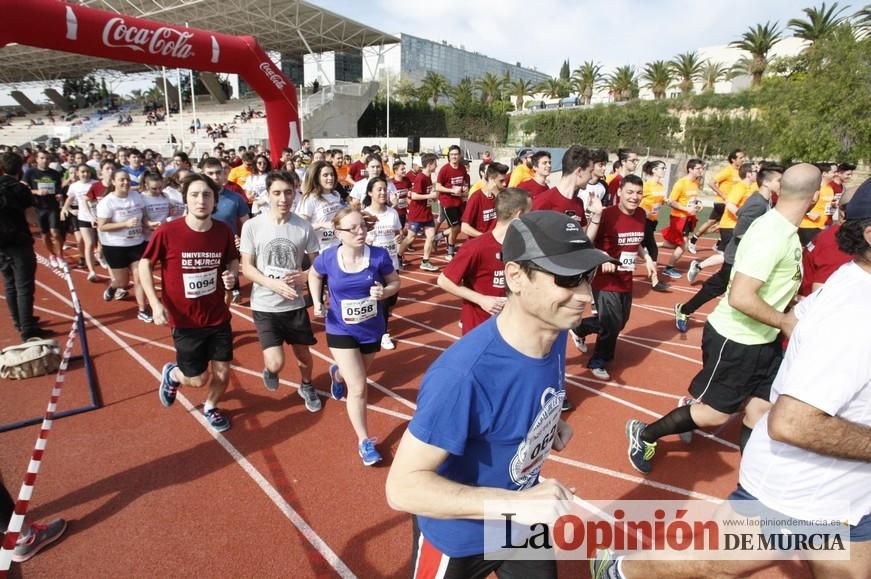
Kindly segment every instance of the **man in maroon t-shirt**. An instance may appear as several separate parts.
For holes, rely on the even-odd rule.
[[[838,205],[838,223],[831,226],[815,237],[813,241],[803,248],[802,263],[802,281],[797,294],[805,297],[811,294],[825,283],[831,275],[843,265],[851,260],[851,256],[845,253],[839,248],[836,237],[838,231],[845,218],[844,208],[858,190],[854,188],[840,194]],[[871,188],[871,182],[867,182],[861,186]]]
[[[392,167],[394,175],[392,180],[395,187],[395,191],[391,197],[390,202],[392,207],[396,210],[399,215],[401,224],[405,226],[407,218],[409,198],[409,192],[412,186],[412,183],[408,176],[406,163],[402,160],[398,160],[393,163]]]
[[[505,190],[508,167],[500,163],[494,162],[485,166],[484,183],[480,191],[472,195],[467,202],[462,218],[461,231],[472,239],[490,231],[495,227],[497,222],[496,201],[498,195]]]
[[[361,158],[353,162],[349,167],[348,172],[349,182],[348,184],[353,186],[353,184],[367,177],[366,165],[364,161],[372,152],[371,147],[367,146],[364,146],[361,151]]]
[[[431,176],[435,169],[438,157],[434,154],[426,153],[421,160],[423,167],[420,173],[414,180],[409,195],[410,200],[408,205],[407,218],[407,235],[400,247],[400,253],[404,252],[413,241],[416,235],[423,229],[425,236],[425,241],[420,269],[427,271],[438,271],[438,267],[430,263],[430,256],[435,235],[435,223],[430,205],[432,201],[438,197],[438,193],[434,191]]]
[[[223,223],[212,219],[220,187],[206,175],[191,174],[182,181],[182,193],[187,209],[186,217],[162,225],[155,231],[139,262],[139,277],[152,309],[154,324],[171,326],[177,362],[164,364],[159,392],[160,402],[167,407],[174,403],[179,386],[201,387],[209,383],[208,395],[204,406],[204,413],[211,426],[218,432],[230,429],[230,422],[216,406],[227,385],[233,352],[229,307],[224,300],[224,291],[233,288],[239,267],[239,256],[232,231]],[[152,275],[155,264],[162,266],[162,301],[155,290]],[[211,380],[208,372],[211,363]]]
[[[538,195],[533,201],[533,210],[552,210],[564,213],[570,217],[580,222],[581,226],[586,228],[587,236],[591,239],[595,238],[602,210],[601,202],[597,199],[592,199],[592,206],[588,208],[591,216],[588,224],[586,216],[587,212],[583,202],[579,197],[579,191],[585,188],[591,177],[592,167],[592,159],[590,151],[585,147],[574,145],[565,152],[562,161],[562,171],[559,183],[554,187]]]
[[[617,196],[622,180],[626,175],[631,174],[636,170],[639,159],[638,155],[633,150],[622,148],[618,150],[618,160],[620,164],[613,178],[608,185],[608,201],[607,205],[616,205],[618,202]]]
[[[639,207],[643,194],[643,183],[639,176],[629,174],[623,177],[618,194],[618,204],[604,209],[595,240],[596,247],[608,253],[617,262],[603,264],[592,282],[598,317],[585,318],[573,332],[573,339],[580,348],[587,333],[598,333],[594,353],[586,365],[596,377],[605,380],[611,379],[606,366],[614,358],[618,336],[628,321],[632,302],[633,277],[636,258],[640,251],[645,260],[648,275],[653,276],[656,271],[655,263],[641,244],[644,238],[646,213]]]
[[[496,223],[492,230],[465,243],[439,276],[437,282],[441,288],[463,300],[460,317],[462,324],[462,335],[466,334],[474,328],[500,312],[505,302],[505,281],[500,252],[506,231],[511,221],[529,211],[531,204],[528,192],[518,188],[510,188],[500,193],[495,199]],[[505,170],[501,175],[507,174],[507,167],[502,165]]]
[[[540,151],[532,155],[531,160],[533,166],[534,174],[533,178],[520,183],[518,186],[530,193],[532,199],[549,189],[547,179],[551,172],[552,162],[550,153],[546,151]]]
[[[453,145],[449,148],[448,157],[449,163],[439,170],[434,186],[435,190],[439,193],[439,199],[442,220],[447,223],[448,231],[448,257],[451,258],[456,253],[456,241],[461,229],[462,206],[469,188],[470,180],[466,167],[461,161],[461,150],[459,146]]]

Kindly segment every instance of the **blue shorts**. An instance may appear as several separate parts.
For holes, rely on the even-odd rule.
[[[435,227],[435,223],[432,219],[426,222],[420,222],[408,221],[407,226],[410,231],[416,235],[422,230]]]
[[[757,505],[741,507],[743,501],[759,501],[739,484],[736,489],[727,498],[732,509],[739,514],[750,517],[760,517],[771,520],[787,520],[795,518],[764,506],[761,502]],[[866,514],[857,525],[849,525],[849,542],[862,542],[871,541],[871,514]],[[776,534],[781,533],[782,529],[776,526],[763,524],[762,529],[765,534]]]

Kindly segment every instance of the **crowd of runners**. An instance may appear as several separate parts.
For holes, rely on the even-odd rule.
[[[366,422],[367,373],[379,350],[396,348],[388,326],[401,289],[399,271],[414,268],[437,274],[437,286],[463,301],[458,320],[464,336],[432,365],[423,378],[415,414],[393,460],[386,491],[391,506],[414,514],[416,576],[478,577],[517,564],[516,576],[549,577],[555,573],[554,562],[508,562],[484,560],[481,501],[518,490],[530,498],[569,498],[572,490],[552,479],[539,484],[539,471],[549,450],[563,450],[573,433],[560,414],[571,409],[564,388],[566,347],[579,348],[593,377],[606,382],[619,364],[618,337],[630,318],[636,282],[666,294],[683,275],[691,285],[711,271],[692,300],[674,304],[675,332],[687,332],[693,315],[707,302],[723,296],[703,327],[701,369],[674,411],[649,424],[633,419],[626,426],[629,464],[644,475],[652,471],[658,440],[676,433],[688,442],[694,430],[718,427],[742,412],[740,498],[756,497],[774,510],[793,516],[818,514],[818,498],[832,495],[849,501],[854,552],[871,561],[871,385],[871,308],[871,181],[849,188],[854,166],[845,162],[786,166],[748,160],[741,148],[730,153],[725,167],[706,183],[706,162],[690,158],[667,185],[668,164],[624,148],[612,154],[575,145],[556,160],[546,151],[523,150],[506,165],[486,156],[473,180],[459,147],[406,160],[371,145],[354,160],[341,150],[315,149],[305,140],[302,150],[283,150],[276,167],[264,147],[229,149],[220,144],[197,161],[180,151],[167,160],[155,151],[113,146],[31,150],[0,146],[3,277],[10,314],[23,340],[50,335],[32,314],[36,265],[30,227],[38,228],[42,251],[53,268],[81,267],[91,283],[104,283],[103,300],[136,300],[138,321],[170,326],[177,357],[164,366],[158,392],[161,405],[172,406],[181,387],[208,387],[203,413],[216,432],[232,427],[220,406],[233,356],[232,304],[249,300],[263,356],[262,384],[274,392],[286,367],[287,344],[299,373],[299,395],[311,413],[323,408],[313,383],[311,346],[318,341],[310,318],[325,318],[324,338],[334,361],[329,370],[331,397],[345,400],[360,459],[367,466],[383,460]],[[593,565],[597,577],[660,576],[652,571],[633,572],[631,562],[603,555]],[[22,538],[16,560],[25,560],[60,529],[35,527]],[[702,199],[706,184],[715,194],[713,210],[707,213]],[[813,463],[812,484],[790,474]],[[701,237],[719,234],[713,250],[701,249]],[[670,219],[656,240],[661,211],[667,207]],[[661,576],[681,576],[682,569],[664,569]]]

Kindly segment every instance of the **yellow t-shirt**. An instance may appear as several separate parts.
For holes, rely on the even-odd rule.
[[[472,194],[482,189],[484,183],[484,179],[480,179],[474,184],[470,188],[468,193],[467,200],[470,199]]]
[[[751,185],[750,188],[750,192],[751,194],[757,192],[760,188],[758,182],[754,181]]]
[[[610,184],[614,179],[617,175],[617,173],[611,173],[605,177],[605,181],[606,185],[610,185]]]
[[[508,185],[510,187],[515,187],[524,182],[534,177],[534,170],[528,167],[524,163],[514,167],[513,172],[512,170],[510,181]]]
[[[800,225],[800,228],[814,228],[821,229],[825,228],[829,216],[827,212],[832,205],[834,197],[834,192],[830,184],[826,184],[821,187],[819,197],[812,209],[807,212],[817,213],[817,220],[812,220],[805,215]]]
[[[658,212],[665,200],[665,192],[664,185],[651,179],[644,182],[643,195],[640,206],[645,210],[648,219],[655,222],[658,220]]]
[[[741,181],[739,171],[730,164],[728,164],[715,175],[714,180],[723,195],[723,199],[726,199],[731,189],[734,184]]]
[[[677,180],[669,196],[669,200],[681,205],[686,206],[700,202],[698,196],[700,192],[698,183],[686,176]],[[682,218],[689,216],[686,212],[672,207],[670,216]]]
[[[240,186],[244,188],[245,183],[252,173],[249,169],[246,168],[244,164],[238,166],[231,169],[228,176],[228,180],[235,183]]]
[[[726,203],[733,203],[739,208],[742,206],[751,193],[749,185],[742,181],[737,182],[732,185],[729,193],[726,199]],[[728,209],[728,204],[719,223],[721,229],[734,229],[737,224],[737,215],[731,213]]]

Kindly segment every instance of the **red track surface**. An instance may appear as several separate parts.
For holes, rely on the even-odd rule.
[[[430,363],[460,335],[458,301],[434,286],[436,276],[413,267],[402,275],[401,298],[390,326],[398,348],[378,354],[371,373],[369,427],[386,459],[377,469],[361,465],[344,403],[327,399],[329,352],[318,326],[314,378],[325,402],[322,413],[308,414],[294,388],[298,376],[290,359],[281,377],[289,381],[276,393],[267,392],[261,382],[262,359],[249,308],[234,305],[235,362],[223,406],[234,426],[223,435],[214,435],[191,406],[203,403],[204,392],[184,388],[175,406],[166,410],[157,401],[158,370],[174,356],[168,329],[138,322],[133,301],[103,303],[103,284],[88,284],[81,269],[72,274],[85,311],[101,323],[88,322],[88,338],[105,406],[99,410],[55,421],[30,510],[35,519],[63,516],[71,522],[65,539],[21,567],[24,577],[180,577],[208,575],[222,577],[406,577],[410,576],[411,518],[387,507],[383,488],[390,461],[413,410],[420,379]],[[586,358],[569,345],[567,396],[578,408],[566,417],[576,432],[568,449],[547,462],[543,474],[573,486],[583,499],[680,499],[691,493],[722,499],[734,489],[737,476],[737,420],[720,433],[720,441],[697,436],[689,448],[675,438],[662,441],[653,474],[643,478],[627,463],[624,424],[631,417],[647,419],[669,412],[699,367],[703,313],[697,314],[687,335],[675,331],[671,307],[694,294],[685,279],[677,281],[671,294],[656,294],[638,277],[632,316],[620,342],[610,384],[594,379],[584,366]],[[46,377],[22,382],[3,382],[0,424],[42,414],[54,378]],[[67,332],[70,312],[65,282],[41,265],[38,270],[37,313],[57,333]],[[16,496],[39,426],[0,434],[0,462],[7,487]],[[70,365],[59,411],[87,404],[86,379],[80,363]],[[784,563],[754,577],[806,577],[799,564]],[[561,563],[562,577],[588,577],[586,562]],[[0,347],[18,340],[3,311]]]

